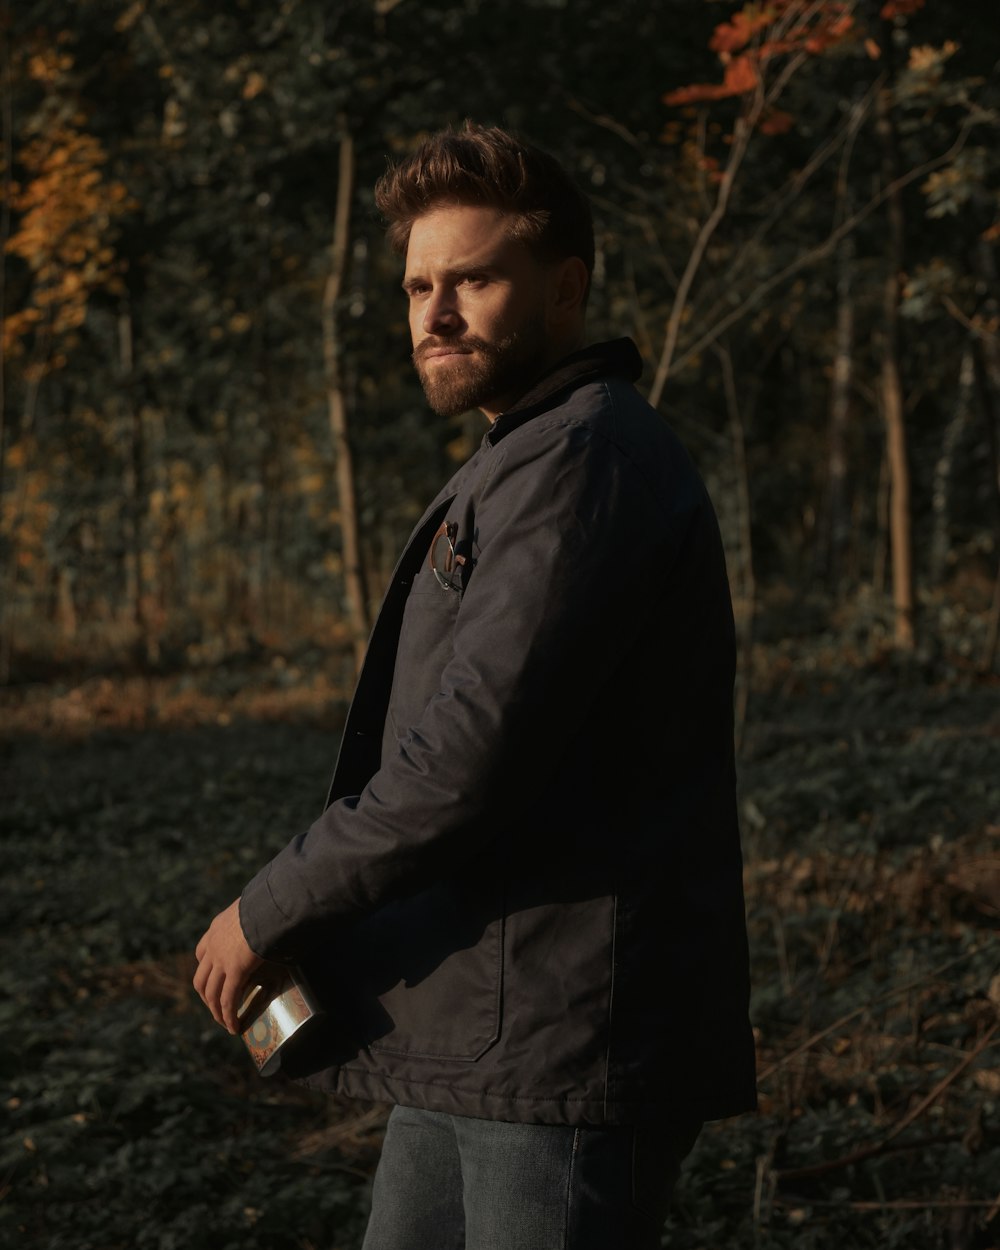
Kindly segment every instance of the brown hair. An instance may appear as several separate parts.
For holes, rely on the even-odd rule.
[[[509,236],[524,243],[543,258],[560,260],[574,255],[584,261],[589,277],[594,265],[594,241],[591,211],[586,197],[554,158],[498,127],[483,127],[467,120],[458,133],[449,128],[427,138],[412,156],[387,171],[375,186],[375,204],[387,223],[387,239],[395,251],[405,253],[413,221],[439,204],[490,205],[509,218]]]

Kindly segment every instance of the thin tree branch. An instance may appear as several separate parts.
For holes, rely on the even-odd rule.
[[[731,435],[731,450],[734,463],[741,543],[744,552],[740,579],[743,614],[740,626],[738,681],[735,705],[735,736],[737,755],[742,751],[750,694],[756,603],[756,585],[753,554],[751,502],[746,454],[746,420],[740,405],[731,351],[727,345],[717,344],[712,347],[720,362]]]
[[[658,404],[668,377],[689,293],[711,238],[726,214],[736,175],[745,156],[754,125],[763,107],[763,89],[759,86],[747,114],[737,121],[730,156],[721,180],[715,206],[699,232],[680,280],[666,328],[665,339],[649,396],[649,402],[654,408]]]
[[[340,145],[337,193],[331,250],[331,262],[323,293],[322,307],[323,350],[327,389],[328,411],[334,453],[343,555],[345,589],[349,608],[355,667],[358,672],[364,659],[369,623],[358,524],[353,461],[347,426],[347,415],[340,361],[340,339],[338,321],[338,306],[347,266],[355,167],[354,144],[346,120]]]
[[[996,1021],[970,1053],[931,1090],[929,1094],[897,1122],[880,1141],[847,1153],[837,1158],[802,1167],[777,1170],[774,1175],[777,1182],[815,1177],[885,1153],[890,1143],[921,1116],[968,1068],[979,1056],[993,1044],[993,1040],[1000,1028],[1000,1021]]]
[[[996,1200],[936,1199],[923,1200],[919,1199],[856,1200],[819,1199],[786,1195],[773,1198],[773,1205],[784,1207],[805,1207],[832,1208],[865,1211],[944,1209],[951,1210],[974,1209],[985,1209],[992,1210],[996,1205]]]
[[[815,173],[843,146],[844,152],[838,179],[846,178],[846,165],[863,121],[871,109],[882,81],[880,77],[861,100],[853,106],[847,124],[835,135],[818,148],[803,167],[789,180],[784,193],[743,245],[735,259],[726,272],[727,286],[731,289],[733,280],[743,270],[753,254],[753,250],[784,215],[790,203],[798,198]],[[718,307],[717,303],[708,315],[713,315]],[[839,196],[836,203],[845,202]]]
[[[13,141],[12,94],[10,48],[6,33],[9,23],[5,3],[0,13],[0,158],[2,165],[0,176],[0,498],[3,493],[6,437],[6,390],[5,353],[2,349],[4,336],[7,274],[6,249],[11,229],[11,213]]]
[[[979,119],[971,116],[966,118],[954,143],[943,154],[914,168],[885,187],[835,229],[822,243],[807,251],[762,283],[735,308],[706,331],[676,360],[676,368],[680,368],[717,340],[719,336],[740,320],[774,290],[803,269],[827,257],[841,240],[865,220],[893,194],[953,160],[963,148],[972,127]]]
[[[817,1043],[875,1007],[922,986],[982,951],[984,947],[975,947],[930,970],[919,977],[894,988],[879,996],[869,1003],[854,1009],[808,1037],[804,1042],[758,1073],[757,1082],[761,1084],[794,1059],[812,1049]]]
[[[593,113],[576,97],[569,94],[566,98],[567,107],[585,119],[617,136],[630,146],[641,152],[647,151],[645,145],[630,131],[622,124],[607,115]]]
[[[967,315],[949,295],[942,294],[941,301],[949,315],[971,333],[975,338],[988,338],[996,342],[1000,342],[1000,336],[986,328]]]
[[[761,76],[745,113],[736,123],[730,155],[721,179],[716,204],[698,233],[678,287],[667,323],[664,343],[648,398],[651,406],[658,406],[669,374],[689,294],[710,242],[727,211],[737,173],[745,157],[751,137],[763,111],[774,104],[787,84],[807,58],[805,52],[792,55],[766,91]],[[784,20],[790,28],[797,22],[800,29],[821,8],[821,0],[815,0],[801,11],[789,10]],[[772,32],[777,39],[784,37],[785,30],[780,20],[775,25]]]

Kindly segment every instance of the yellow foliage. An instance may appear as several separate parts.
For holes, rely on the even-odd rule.
[[[953,41],[946,41],[942,47],[938,48],[928,45],[915,46],[910,49],[908,69],[919,72],[927,72],[933,70],[940,70],[941,65],[958,51],[959,45]]]
[[[85,320],[88,299],[95,290],[121,288],[113,243],[116,221],[134,205],[124,184],[106,177],[107,154],[98,139],[84,130],[85,117],[72,101],[60,108],[59,89],[69,91],[64,79],[74,62],[69,54],[50,47],[37,50],[27,57],[27,74],[45,87],[52,113],[16,155],[25,176],[11,191],[11,206],[17,215],[17,226],[6,243],[6,252],[23,260],[34,277],[27,305],[6,318],[1,347],[6,352],[23,351],[23,340],[33,333],[45,332],[52,338],[69,337]],[[58,352],[47,365],[54,369],[65,355]]]
[[[267,85],[266,80],[259,72],[253,71],[248,76],[244,84],[242,92],[243,98],[247,100],[251,100],[265,90]]]
[[[145,5],[144,0],[137,0],[115,21],[115,29],[120,32],[128,31],[135,24],[143,14],[145,10]]]
[[[42,85],[53,85],[73,66],[73,58],[66,53],[61,54],[50,48],[30,56],[27,63],[28,76]]]

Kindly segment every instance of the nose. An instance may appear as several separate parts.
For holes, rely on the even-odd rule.
[[[422,324],[422,328],[425,334],[440,336],[454,335],[462,330],[462,320],[455,304],[454,291],[446,287],[442,287],[435,290],[425,304]]]

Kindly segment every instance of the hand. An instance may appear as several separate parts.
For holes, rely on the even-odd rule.
[[[239,899],[216,916],[196,947],[198,967],[193,980],[194,987],[217,1022],[231,1033],[238,1032],[237,1010],[239,997],[251,973],[264,962],[250,947],[243,933],[239,918]]]

